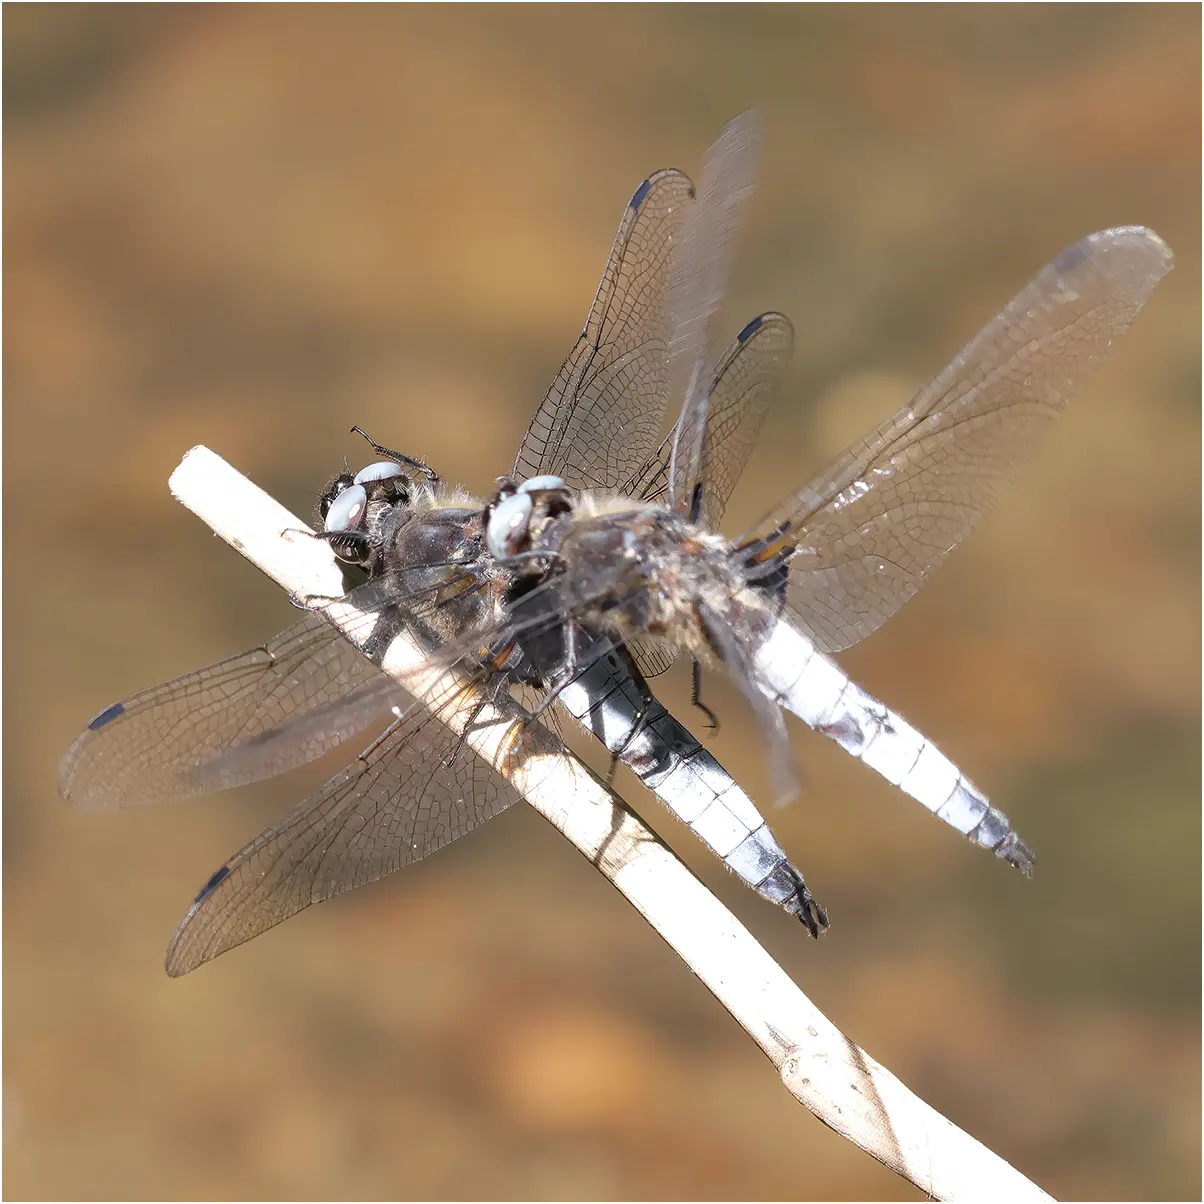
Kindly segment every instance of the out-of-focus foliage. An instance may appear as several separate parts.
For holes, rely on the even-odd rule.
[[[1200,160],[1200,11],[1183,7],[6,7],[4,14],[5,1188],[12,1197],[898,1197],[906,1187],[798,1109],[741,1031],[598,876],[524,808],[394,879],[313,911],[181,982],[162,975],[160,952],[195,888],[222,858],[338,763],[207,803],[113,815],[72,815],[55,798],[56,760],[87,717],[120,695],[255,642],[292,620],[286,600],[169,499],[164,481],[187,446],[208,443],[302,514],[343,457],[365,459],[353,422],[480,491],[509,466],[522,429],[582,320],[625,201],[644,174],[666,164],[693,170],[725,118],[754,103],[766,114],[764,164],[728,312],[728,334],[761,308],[785,309],[799,328],[797,364],[729,519],[736,530],[899,403],[1065,244],[1109,224],[1148,223],[1174,246],[1178,265],[1107,366],[981,532],[885,631],[843,658],[856,677],[941,744],[1014,820],[1041,860],[1031,883],[971,847],[824,741],[795,728],[806,798],[770,820],[834,920],[819,944],[740,886],[623,777],[621,787],[844,1029],[932,1103],[1060,1197],[1198,1197],[1200,1189]],[[724,716],[715,751],[757,796],[765,794],[761,747],[743,705],[719,678],[707,680],[707,702]],[[665,687],[686,710],[686,683]]]

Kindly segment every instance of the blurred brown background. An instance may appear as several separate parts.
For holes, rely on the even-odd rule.
[[[343,457],[365,461],[353,421],[479,492],[508,467],[530,413],[581,325],[625,203],[642,176],[665,164],[693,170],[725,119],[752,103],[763,107],[768,139],[728,314],[728,334],[762,308],[785,309],[800,331],[795,368],[729,518],[733,532],[901,403],[1061,247],[1108,224],[1148,223],[1175,248],[1178,267],[998,511],[911,607],[842,660],[858,680],[940,743],[1012,818],[1041,858],[1031,883],[970,846],[827,742],[793,724],[807,796],[770,820],[832,914],[833,930],[818,944],[733,879],[627,777],[618,784],[837,1023],[927,1100],[1059,1197],[1200,1196],[1200,13],[1197,7],[4,7],[5,1190],[8,1197],[914,1197],[914,1192],[799,1109],[742,1031],[615,893],[533,813],[520,807],[425,864],[304,915],[181,982],[163,976],[161,951],[195,889],[228,854],[338,764],[176,809],[74,815],[56,799],[56,761],[89,716],[130,691],[256,643],[294,618],[284,597],[168,497],[165,479],[189,445],[207,443],[301,514]],[[761,746],[741,700],[715,677],[706,696],[725,718],[714,751],[761,798]],[[688,684],[665,687],[685,716]]]

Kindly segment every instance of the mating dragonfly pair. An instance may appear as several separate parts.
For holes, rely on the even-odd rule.
[[[515,790],[439,719],[456,698],[413,700],[381,667],[395,638],[415,639],[435,666],[455,670],[456,688],[521,696],[544,721],[553,702],[588,729],[748,884],[818,933],[829,921],[748,796],[655,697],[648,684],[682,653],[698,664],[722,664],[751,702],[765,734],[778,797],[793,789],[783,708],[832,739],[969,838],[1029,874],[1034,857],[1007,820],[929,740],[855,685],[829,657],[881,627],[974,527],[1024,457],[1129,325],[1173,260],[1167,246],[1148,229],[1125,226],[1088,236],[1049,263],[915,398],[734,542],[715,533],[793,352],[793,327],[781,313],[756,317],[720,355],[713,338],[743,204],[750,192],[758,133],[755,113],[732,121],[709,154],[697,192],[683,172],[665,169],[643,182],[629,202],[583,333],[535,414],[509,477],[488,504],[447,488],[423,462],[372,443],[378,463],[336,476],[320,497],[319,519],[336,555],[368,576],[347,598],[370,626],[354,646],[316,610],[260,647],[138,694],[100,712],[61,763],[60,792],[78,807],[121,807],[180,798],[264,779],[313,760],[391,712],[394,720],[349,767],[246,846],[207,881],[170,943],[166,970],[181,975],[312,904],[424,857],[517,801]],[[670,435],[659,437],[670,397],[685,399]]]

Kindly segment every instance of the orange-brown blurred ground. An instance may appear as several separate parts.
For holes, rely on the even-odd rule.
[[[1008,813],[1041,857],[1032,883],[970,847],[824,741],[796,728],[808,796],[771,821],[834,918],[819,944],[734,881],[626,779],[619,784],[840,1026],[930,1102],[1060,1198],[1200,1197],[1200,11],[1192,6],[641,8],[48,7],[4,6],[5,1194],[10,1197],[912,1198],[916,1193],[801,1111],[742,1032],[602,879],[533,814],[519,807],[422,866],[305,915],[181,982],[164,977],[160,954],[194,890],[225,856],[322,777],[322,769],[187,807],[104,815],[69,813],[56,798],[56,760],[88,717],[118,696],[256,642],[292,619],[285,598],[169,499],[164,482],[186,447],[206,442],[302,514],[342,457],[363,460],[353,421],[479,491],[508,466],[529,414],[580,326],[626,198],[650,169],[693,168],[727,116],[758,103],[768,126],[760,184],[728,313],[729,333],[760,308],[785,309],[800,330],[796,367],[729,519],[733,531],[899,404],[1056,251],[1094,228],[1148,223],[1174,246],[1178,267],[1002,507],[911,607],[844,661],[859,680],[941,743]],[[761,745],[737,696],[713,678],[706,696],[725,718],[716,753],[762,797]]]

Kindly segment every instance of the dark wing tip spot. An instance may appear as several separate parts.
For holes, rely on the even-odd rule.
[[[740,332],[737,337],[738,344],[744,344],[764,325],[765,319],[765,315],[758,315],[749,322]]]
[[[651,178],[646,178],[640,185],[632,196],[629,207],[633,210],[638,210],[647,196],[651,188],[652,184]]]
[[[98,714],[88,725],[88,730],[97,730],[125,712],[124,703],[118,702],[113,704]]]
[[[213,892],[221,882],[225,880],[230,874],[230,865],[224,865],[214,872],[203,886],[194,899],[194,905],[199,904]]]

